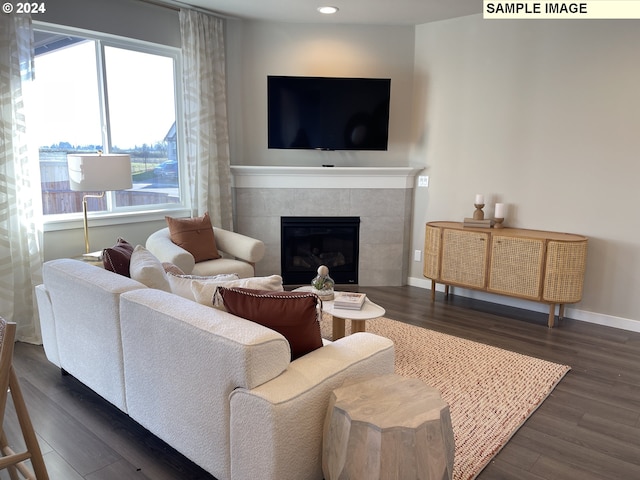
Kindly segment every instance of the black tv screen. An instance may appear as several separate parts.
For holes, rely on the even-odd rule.
[[[387,150],[388,140],[390,89],[390,79],[321,77],[268,76],[268,148],[277,149],[363,150]]]

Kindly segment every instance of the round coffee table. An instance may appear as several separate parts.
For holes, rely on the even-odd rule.
[[[367,297],[361,309],[356,310],[352,309],[336,308],[333,300],[329,301],[325,300],[322,301],[322,311],[332,315],[332,340],[336,340],[345,336],[345,324],[346,320],[351,320],[351,333],[363,332],[366,331],[366,320],[370,320],[381,317],[386,313],[384,308],[374,303]],[[305,286],[294,289],[294,291],[310,291],[313,289],[309,286]],[[338,298],[341,292],[335,291],[335,298]]]
[[[369,320],[381,317],[385,314],[385,309],[369,300],[368,296],[360,310],[356,310],[352,309],[336,308],[333,301],[323,301],[323,312],[330,314],[333,318],[332,327],[332,339],[336,340],[345,336],[345,324],[346,320],[351,320],[351,333],[363,332],[366,331],[366,320]],[[335,297],[338,298],[341,292],[335,292]]]

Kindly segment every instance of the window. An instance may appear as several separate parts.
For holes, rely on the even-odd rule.
[[[118,212],[181,207],[180,174],[180,138],[176,123],[178,107],[176,89],[179,54],[176,49],[139,42],[78,35],[60,30],[36,29],[35,71],[33,112],[29,118],[30,128],[38,145],[42,187],[44,217],[82,212],[82,192],[72,192],[69,187],[66,154],[102,151],[106,153],[127,153],[131,156],[133,189],[109,193],[102,199],[89,199],[88,211]]]

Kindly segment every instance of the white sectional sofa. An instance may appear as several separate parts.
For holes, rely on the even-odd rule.
[[[330,393],[346,380],[394,372],[394,348],[390,340],[368,333],[360,333],[332,342],[291,362],[288,342],[282,335],[263,326],[168,292],[149,288],[134,280],[76,260],[60,259],[44,263],[43,271],[44,283],[36,288],[45,352],[48,359],[83,383],[220,480],[288,480],[322,479],[321,457],[323,423]]]

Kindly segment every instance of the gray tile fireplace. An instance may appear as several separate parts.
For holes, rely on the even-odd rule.
[[[411,208],[413,195],[414,177],[418,170],[408,167],[338,167],[328,168],[318,167],[232,166],[235,222],[235,231],[264,240],[266,247],[265,257],[256,267],[256,275],[281,274],[281,217],[360,217],[358,247],[359,255],[357,277],[357,283],[364,286],[394,286],[406,284],[410,257]],[[311,273],[305,283],[310,283],[315,274]]]

